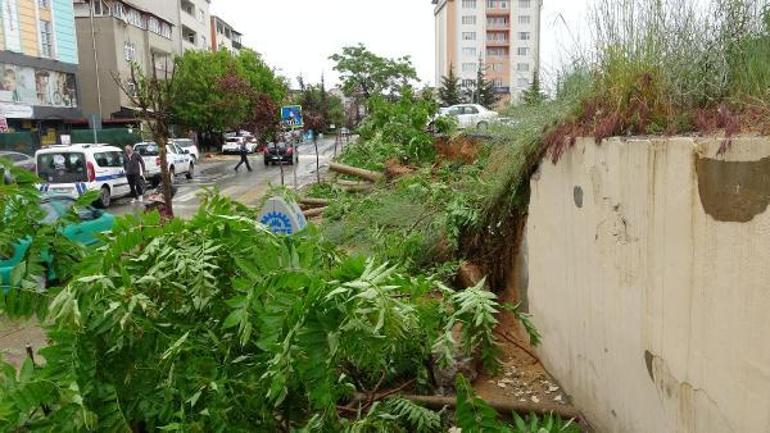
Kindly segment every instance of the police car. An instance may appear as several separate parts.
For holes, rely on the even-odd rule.
[[[104,144],[74,144],[70,145],[54,145],[37,151],[35,155],[38,176],[45,182],[39,186],[39,190],[50,195],[59,195],[77,198],[89,191],[96,191],[100,193],[96,205],[103,208],[108,208],[113,198],[125,196],[131,192],[124,170],[124,153],[117,147]]]

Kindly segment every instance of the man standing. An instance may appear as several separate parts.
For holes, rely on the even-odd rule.
[[[253,171],[252,170],[247,156],[248,152],[246,141],[245,139],[241,139],[239,147],[240,161],[235,168],[236,173],[241,166],[244,162],[249,172]]]
[[[143,200],[143,184],[141,175],[145,170],[145,165],[143,159],[139,154],[135,152],[132,146],[128,145],[125,148],[125,154],[124,168],[129,185],[132,198],[131,203],[135,203],[138,199],[141,203]]]

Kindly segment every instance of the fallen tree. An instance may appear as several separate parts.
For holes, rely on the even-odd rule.
[[[376,183],[385,179],[384,174],[377,172],[369,170],[359,168],[335,162],[331,162],[329,168],[335,172],[352,176],[367,180],[368,181]]]

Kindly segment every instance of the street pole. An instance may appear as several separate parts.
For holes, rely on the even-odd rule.
[[[298,190],[297,167],[299,163],[299,142],[297,142],[298,143],[295,143],[293,159],[294,158],[293,170],[293,187],[295,191]]]

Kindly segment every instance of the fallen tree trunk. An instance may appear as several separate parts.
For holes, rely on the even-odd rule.
[[[300,204],[305,205],[312,207],[317,207],[328,206],[329,202],[329,200],[325,199],[315,198],[305,197],[307,198],[302,198],[299,200]]]
[[[322,215],[327,208],[328,207],[320,207],[316,208],[310,209],[303,211],[303,215],[307,218],[312,218],[317,217]]]
[[[379,182],[385,178],[384,174],[368,170],[332,162],[330,164],[329,169],[335,172],[344,174],[356,177],[367,180],[371,182]]]
[[[346,186],[340,185],[340,187],[344,190],[348,192],[366,192],[370,191],[374,189],[374,185],[370,183],[368,184],[362,183],[362,184]]]
[[[501,415],[510,416],[511,413],[515,412],[521,415],[526,415],[533,413],[540,415],[545,415],[551,413],[559,416],[564,419],[574,419],[578,420],[582,419],[582,415],[574,408],[570,406],[558,405],[550,403],[535,403],[512,401],[485,401],[488,405],[498,411]],[[456,408],[457,404],[456,397],[452,396],[432,396],[410,395],[401,395],[401,397],[429,408],[439,410],[445,407]]]

